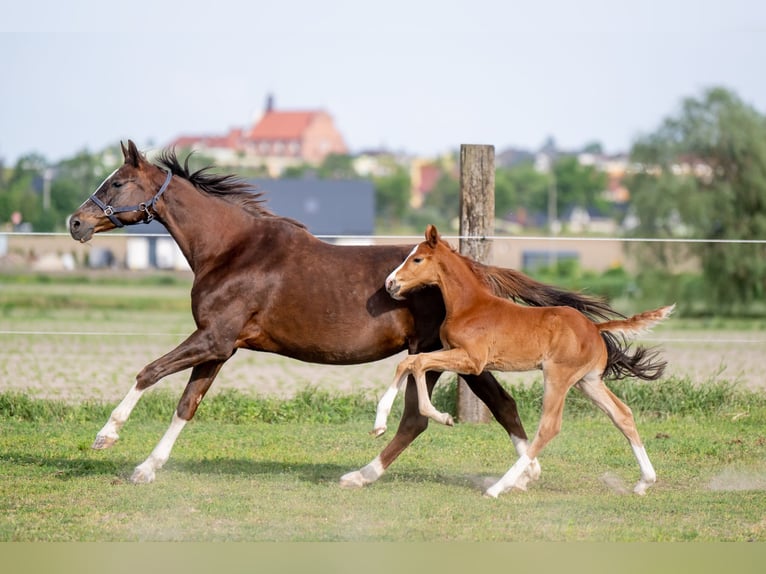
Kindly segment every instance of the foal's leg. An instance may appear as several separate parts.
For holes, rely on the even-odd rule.
[[[559,369],[550,369],[554,372],[544,372],[544,389],[541,419],[536,434],[528,448],[526,453],[522,454],[514,464],[499,481],[487,489],[486,495],[495,498],[504,491],[516,486],[522,476],[526,472],[532,461],[555,436],[560,432],[566,393],[574,381],[572,376],[560,376]]]
[[[409,376],[405,393],[404,410],[399,426],[395,435],[379,455],[364,467],[356,471],[349,472],[340,478],[340,486],[351,488],[365,486],[379,479],[393,462],[428,426],[428,418],[421,415],[418,410],[418,401],[417,392],[413,378]],[[427,393],[431,393],[440,373],[430,372],[426,374]]]
[[[173,350],[145,366],[136,378],[136,382],[131,389],[111,414],[109,420],[98,433],[91,448],[98,449],[105,449],[113,446],[119,437],[118,433],[125,423],[144,392],[165,376],[181,371],[207,360],[225,360],[233,354],[231,346],[220,345],[216,346],[212,342],[213,337],[207,332],[197,330]]]
[[[414,374],[416,382],[416,386],[418,395],[418,408],[421,415],[426,416],[439,423],[449,426],[454,426],[454,422],[452,416],[448,413],[442,412],[435,408],[430,399],[430,390],[427,388],[426,373],[432,371],[425,371],[415,370]]]
[[[131,481],[136,484],[153,482],[155,478],[155,472],[161,468],[167,461],[176,440],[186,424],[194,415],[199,404],[213,382],[224,362],[224,361],[208,362],[193,368],[189,381],[180,400],[168,429],[150,455],[145,461],[136,467],[131,477]]]
[[[519,456],[527,453],[528,445],[528,438],[520,419],[515,401],[491,373],[485,371],[478,375],[460,375],[472,391],[480,400],[486,404],[492,414],[498,422],[507,432]],[[528,481],[540,479],[541,468],[537,458],[534,458],[524,474],[514,486],[525,491]]]
[[[412,364],[411,369],[415,375],[418,391],[419,410],[422,415],[427,416],[437,422],[451,426],[454,424],[451,416],[447,413],[440,412],[434,407],[426,390],[424,373],[431,371],[450,371],[458,373],[472,373],[476,374],[481,372],[483,365],[477,364],[480,360],[474,358],[465,350],[461,348],[450,349],[417,354],[407,358]]]
[[[397,367],[394,378],[392,383],[381,398],[376,409],[376,416],[373,429],[370,433],[377,437],[381,435],[387,430],[387,419],[393,405],[395,399],[399,391],[406,381],[410,373],[407,361],[403,360]]]
[[[633,492],[640,495],[644,494],[648,488],[656,482],[656,474],[639,436],[631,409],[612,393],[597,374],[590,374],[577,383],[577,387],[601,409],[607,414],[612,421],[628,440],[639,465],[641,474],[640,479],[634,488]]]

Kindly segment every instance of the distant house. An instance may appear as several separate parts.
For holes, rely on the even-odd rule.
[[[323,110],[275,110],[273,97],[269,95],[263,115],[249,128],[234,128],[225,135],[212,135],[204,136],[182,135],[170,143],[170,147],[194,149],[213,157],[218,165],[237,165],[264,166],[272,177],[277,177],[288,167],[304,163],[318,166],[329,154],[348,154],[348,149],[331,116]]]
[[[306,225],[313,235],[327,236],[326,241],[342,242],[335,236],[371,236],[374,232],[375,208],[375,197],[373,183],[368,180],[257,179],[250,181],[263,196],[267,208],[275,214],[295,219]],[[128,226],[125,230],[132,236],[128,239],[125,266],[130,269],[189,269],[188,264],[174,240],[170,237],[165,227],[155,220],[147,225]],[[146,234],[159,235],[146,238]]]

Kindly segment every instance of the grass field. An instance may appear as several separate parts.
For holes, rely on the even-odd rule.
[[[482,498],[482,489],[508,469],[514,458],[511,444],[496,425],[459,424],[452,429],[433,424],[376,484],[361,490],[344,490],[338,484],[338,477],[372,459],[384,444],[368,435],[375,403],[363,399],[308,393],[299,401],[260,401],[234,394],[215,397],[184,432],[165,468],[152,485],[134,486],[127,480],[134,466],[143,460],[162,434],[174,399],[161,393],[145,398],[123,430],[121,441],[110,451],[92,451],[89,447],[109,408],[97,403],[76,406],[0,394],[0,541],[696,541],[766,541],[766,402],[761,395],[731,395],[724,389],[723,405],[712,395],[693,396],[685,414],[656,413],[657,404],[637,413],[639,428],[658,473],[658,482],[643,498],[628,493],[639,472],[625,441],[607,419],[577,399],[568,404],[563,431],[542,454],[543,476],[526,492],[508,492],[496,501]],[[523,416],[529,429],[536,422],[529,406]]]
[[[510,442],[497,425],[432,425],[376,484],[361,490],[340,489],[337,478],[371,460],[386,443],[368,436],[374,415],[374,399],[388,383],[396,359],[336,371],[253,353],[236,357],[179,440],[169,461],[152,485],[136,486],[127,481],[134,466],[144,460],[164,432],[186,375],[174,376],[143,398],[113,450],[93,452],[89,444],[141,366],[178,343],[191,328],[185,284],[34,284],[29,289],[18,283],[0,285],[0,436],[0,541],[766,541],[766,395],[761,387],[723,379],[705,371],[694,377],[675,376],[649,385],[621,383],[613,387],[635,411],[639,429],[658,474],[658,483],[642,498],[627,493],[639,474],[628,444],[606,418],[574,393],[567,404],[562,432],[542,454],[543,476],[525,492],[510,492],[493,501],[482,497],[482,488],[505,472],[515,459]],[[532,433],[538,416],[540,386],[526,382],[514,389],[526,428]],[[715,332],[756,340],[763,336],[762,325],[751,328],[738,324],[735,332],[717,325]],[[752,354],[753,369],[759,368],[763,347],[734,344]],[[684,340],[712,332],[683,325]],[[449,393],[443,386],[438,401],[448,402]],[[676,369],[696,373],[691,365]]]

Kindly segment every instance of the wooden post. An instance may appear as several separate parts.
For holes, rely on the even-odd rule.
[[[491,240],[486,238],[494,234],[495,179],[495,160],[494,145],[464,145],[460,148],[460,234],[459,249],[460,253],[483,263],[489,263],[491,252]],[[463,422],[490,422],[491,414],[487,408],[473,393],[462,379],[458,377],[458,394],[457,407],[459,420]]]

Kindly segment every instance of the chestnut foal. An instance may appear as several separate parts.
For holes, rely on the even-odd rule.
[[[403,263],[386,278],[385,287],[394,299],[401,300],[414,289],[428,285],[437,285],[441,290],[447,313],[440,332],[443,350],[410,355],[398,365],[393,383],[379,402],[373,434],[380,435],[386,430],[386,420],[397,392],[411,373],[416,379],[420,414],[443,424],[453,425],[452,416],[437,410],[429,400],[425,375],[427,371],[470,373],[479,373],[486,370],[519,371],[543,369],[544,385],[541,419],[534,439],[502,478],[486,491],[487,496],[495,497],[514,486],[524,489],[528,479],[540,474],[535,460],[547,443],[560,432],[565,396],[574,385],[604,411],[629,441],[640,468],[641,476],[633,491],[642,495],[656,480],[656,474],[639,436],[631,410],[608,389],[602,380],[603,376],[622,377],[631,375],[647,380],[660,378],[666,362],[656,360],[656,351],[639,348],[630,355],[624,338],[644,332],[670,315],[674,305],[642,313],[626,319],[595,323],[580,312],[568,307],[528,307],[494,296],[473,270],[474,262],[458,253],[440,238],[436,226],[428,225],[424,241],[415,247]],[[612,334],[622,334],[620,340]]]

